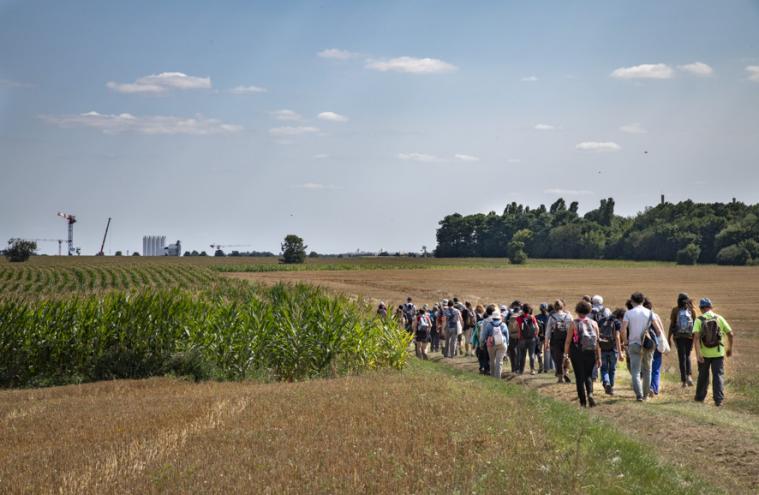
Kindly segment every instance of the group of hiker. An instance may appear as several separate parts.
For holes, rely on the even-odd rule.
[[[600,378],[605,394],[614,395],[617,363],[626,361],[636,399],[641,402],[660,394],[662,359],[674,346],[677,353],[682,388],[693,387],[691,355],[694,350],[699,369],[694,400],[704,402],[711,377],[714,404],[721,406],[724,400],[724,359],[732,355],[733,335],[731,327],[723,317],[715,313],[710,298],[701,298],[697,308],[686,292],[679,294],[666,328],[661,318],[654,310],[653,303],[640,292],[634,292],[623,307],[613,310],[605,307],[603,296],[583,296],[571,313],[562,299],[540,304],[536,315],[531,304],[517,300],[508,305],[476,305],[453,298],[417,308],[410,296],[392,315],[413,336],[416,356],[428,360],[428,352],[442,352],[445,357],[477,356],[480,373],[501,378],[504,359],[508,359],[512,374],[524,374],[528,364],[530,374],[554,372],[558,383],[571,383],[569,371],[573,371],[579,403],[583,407],[595,407],[594,382]],[[380,303],[377,314],[388,317],[386,304]]]

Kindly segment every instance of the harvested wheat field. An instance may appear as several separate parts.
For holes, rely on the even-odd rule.
[[[276,281],[307,281],[333,290],[385,301],[392,306],[402,303],[409,294],[417,304],[429,303],[453,296],[473,302],[509,303],[515,299],[537,303],[561,297],[569,302],[577,300],[584,294],[602,294],[610,308],[621,306],[632,291],[641,290],[651,298],[666,323],[678,292],[686,291],[694,298],[709,296],[715,303],[715,309],[730,321],[736,336],[735,356],[727,362],[727,401],[722,409],[693,402],[693,389],[680,389],[675,352],[665,358],[664,389],[660,396],[646,404],[637,404],[629,387],[629,375],[623,363],[618,368],[618,394],[611,398],[597,392],[602,406],[590,411],[591,415],[603,418],[628,435],[651,446],[662,458],[686,468],[699,471],[707,464],[724,481],[723,486],[742,492],[754,492],[759,483],[759,364],[756,358],[759,347],[759,272],[756,268],[696,267],[669,266],[632,268],[601,268],[590,265],[586,268],[545,269],[535,268],[364,271],[236,274],[237,277],[269,283]],[[558,385],[553,378],[545,375],[512,377],[507,373],[506,378],[568,403],[576,402],[575,385]],[[443,359],[437,354],[436,359],[448,365],[476,372],[476,361],[470,358]],[[723,440],[716,446],[709,444],[715,434]]]

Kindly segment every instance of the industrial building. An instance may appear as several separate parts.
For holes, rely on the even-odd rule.
[[[143,236],[143,256],[182,256],[181,243],[179,240],[174,244],[166,245],[166,236]]]

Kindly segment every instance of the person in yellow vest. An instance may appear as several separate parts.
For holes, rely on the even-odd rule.
[[[724,357],[731,357],[733,346],[733,333],[731,327],[723,317],[713,312],[711,299],[705,297],[701,299],[699,305],[702,315],[698,317],[694,323],[693,331],[695,351],[698,363],[698,373],[695,400],[701,402],[705,401],[711,371],[712,379],[712,394],[716,406],[721,407],[724,400]]]

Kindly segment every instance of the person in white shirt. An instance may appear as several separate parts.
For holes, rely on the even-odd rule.
[[[662,332],[661,326],[651,311],[642,306],[646,296],[639,292],[635,292],[631,296],[632,309],[626,312],[622,324],[621,331],[624,344],[624,351],[627,355],[628,361],[628,367],[632,376],[632,387],[638,401],[646,400],[651,383],[652,364],[654,352],[656,348],[656,340],[652,339],[649,330],[653,330],[657,337],[661,338]]]

